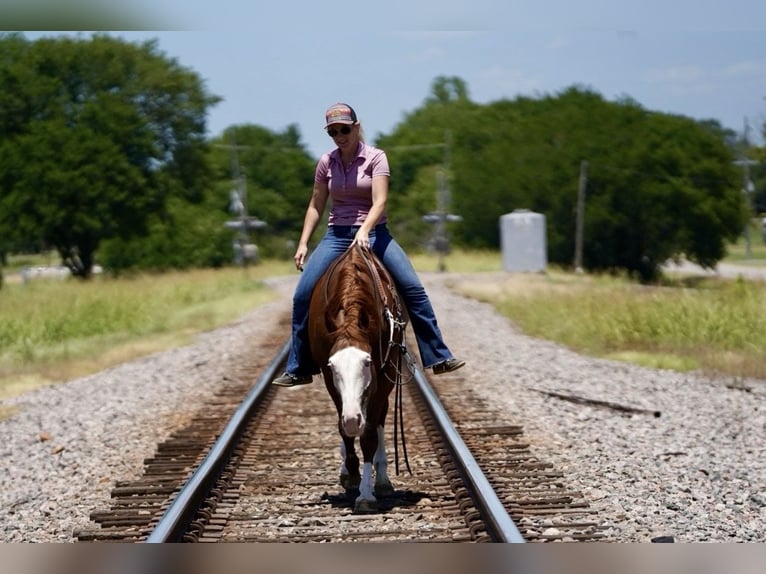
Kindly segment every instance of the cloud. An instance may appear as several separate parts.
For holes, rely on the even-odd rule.
[[[722,74],[727,77],[750,79],[762,81],[766,78],[766,62],[760,61],[747,60],[745,61],[736,62],[724,68]]]
[[[413,54],[413,61],[421,63],[433,62],[442,58],[446,55],[446,51],[440,47],[430,46],[426,47],[420,51]]]
[[[571,39],[566,35],[557,35],[550,40],[546,46],[546,48],[552,51],[557,51],[562,50],[568,48],[571,44]]]
[[[658,85],[674,95],[682,95],[706,93],[713,90],[711,83],[712,79],[708,71],[699,66],[671,66],[673,67],[658,68],[652,69],[646,72],[643,76],[645,81],[651,84]]]
[[[700,66],[678,66],[652,69],[645,73],[643,77],[645,81],[663,89],[668,93],[675,96],[682,96],[694,94],[710,93],[736,89],[735,86],[747,85],[766,89],[766,61],[744,60],[718,68],[711,68],[707,69]]]
[[[471,94],[476,97],[476,101],[489,101],[502,98],[512,98],[518,95],[530,95],[543,89],[543,83],[539,78],[527,75],[521,71],[510,69],[500,66],[493,66],[479,71],[471,85]]]
[[[478,30],[454,28],[442,28],[431,26],[426,29],[412,29],[395,31],[392,33],[405,37],[428,41],[435,40],[458,40],[471,39],[489,33],[485,30]]]

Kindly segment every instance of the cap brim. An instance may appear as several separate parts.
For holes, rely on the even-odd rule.
[[[352,120],[334,120],[329,122],[325,125],[325,129],[326,129],[331,125],[336,124],[354,125],[356,122]]]

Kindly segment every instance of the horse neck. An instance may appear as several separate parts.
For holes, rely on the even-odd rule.
[[[368,352],[377,352],[381,337],[381,332],[386,330],[384,311],[381,305],[381,296],[368,264],[361,253],[350,252],[347,264],[339,267],[330,290],[334,294],[328,303],[328,308],[337,309],[336,316],[340,319],[337,324],[335,350],[348,346],[356,346]]]

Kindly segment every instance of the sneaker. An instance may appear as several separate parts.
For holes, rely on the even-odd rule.
[[[312,383],[313,379],[312,375],[301,376],[295,375],[285,372],[283,375],[273,380],[271,384],[284,387],[290,387]]]
[[[438,363],[433,365],[432,369],[434,374],[442,374],[454,371],[460,368],[465,365],[465,361],[457,359],[453,357],[447,360]]]

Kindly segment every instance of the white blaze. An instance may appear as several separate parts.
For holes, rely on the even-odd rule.
[[[361,436],[365,423],[365,419],[361,403],[362,395],[371,382],[371,355],[355,347],[347,347],[335,353],[329,360],[329,365],[333,373],[333,380],[342,402],[342,408],[341,419],[345,434],[349,436]]]

